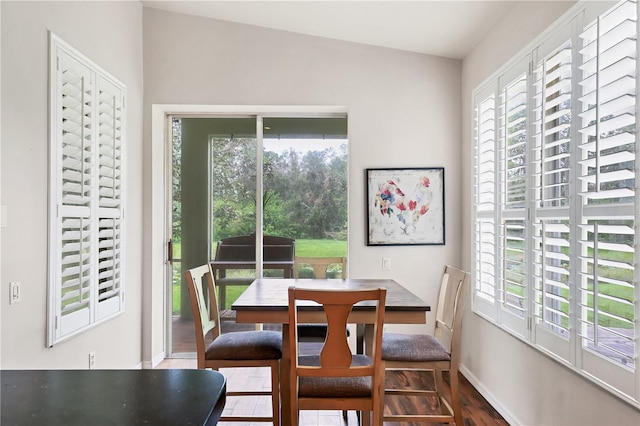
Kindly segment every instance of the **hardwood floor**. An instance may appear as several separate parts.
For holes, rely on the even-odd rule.
[[[461,374],[461,398],[465,426],[508,426],[508,424]],[[229,390],[251,383],[252,387],[259,386],[269,390],[270,382],[268,369],[254,368],[220,369],[227,378]],[[355,412],[349,411],[346,424],[340,411],[303,411],[300,417],[300,424],[304,426],[354,426],[358,425]],[[403,397],[393,397],[387,396],[385,403],[385,411],[391,413],[403,410],[420,413],[436,412],[437,405],[435,398]],[[259,412],[270,412],[270,400],[265,397],[239,397],[226,399],[225,413],[242,414],[251,414]],[[433,387],[433,380],[430,374],[424,375],[411,371],[386,373],[387,386],[398,386],[404,383],[422,382],[424,386]],[[157,368],[196,368],[196,359],[176,358],[163,360]],[[219,426],[254,426],[254,423],[220,422]],[[418,423],[396,423],[386,422],[386,426],[414,426]],[[445,374],[445,380],[448,384],[448,378]]]

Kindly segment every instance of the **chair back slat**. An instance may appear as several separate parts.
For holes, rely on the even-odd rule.
[[[453,345],[459,331],[461,323],[465,300],[465,290],[468,284],[469,274],[466,272],[450,266],[445,266],[442,277],[436,313],[436,319],[434,335],[451,354]]]
[[[320,363],[322,367],[329,368],[348,368],[351,366],[352,354],[346,338],[346,331],[347,320],[351,310],[351,305],[327,305],[324,306],[327,318],[328,325],[326,341],[322,348],[320,355]]]
[[[210,265],[207,264],[185,271],[192,309],[196,336],[196,341],[199,369],[200,363],[204,364],[204,355],[207,343],[205,340],[209,332],[214,340],[220,333],[220,321],[213,275]]]

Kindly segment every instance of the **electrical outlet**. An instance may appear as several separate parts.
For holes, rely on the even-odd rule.
[[[91,351],[89,354],[89,369],[91,369],[95,368],[95,355],[96,357],[95,351]]]
[[[19,302],[21,297],[21,286],[20,288],[21,283],[19,282],[10,282],[10,304],[13,304]]]

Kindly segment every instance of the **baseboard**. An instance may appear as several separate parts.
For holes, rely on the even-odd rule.
[[[141,365],[143,369],[152,369],[158,366],[165,358],[166,357],[164,352],[162,352],[154,357],[151,361],[142,361]]]
[[[511,425],[516,425],[523,424],[505,407],[501,403],[480,381],[465,365],[461,364],[459,366],[459,370],[465,377],[484,398],[488,403],[492,405],[499,414]]]

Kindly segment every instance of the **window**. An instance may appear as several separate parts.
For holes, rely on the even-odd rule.
[[[638,206],[636,195],[638,168],[637,1],[627,0],[617,4],[594,2],[578,4],[568,18],[558,23],[530,49],[508,64],[474,92],[474,116],[473,307],[474,311],[634,405],[640,407],[640,374],[637,364],[640,305],[638,286]]]
[[[123,257],[123,176],[125,87],[85,57],[51,33],[50,46],[50,208],[49,312],[48,344],[53,345],[123,311],[124,307]]]

